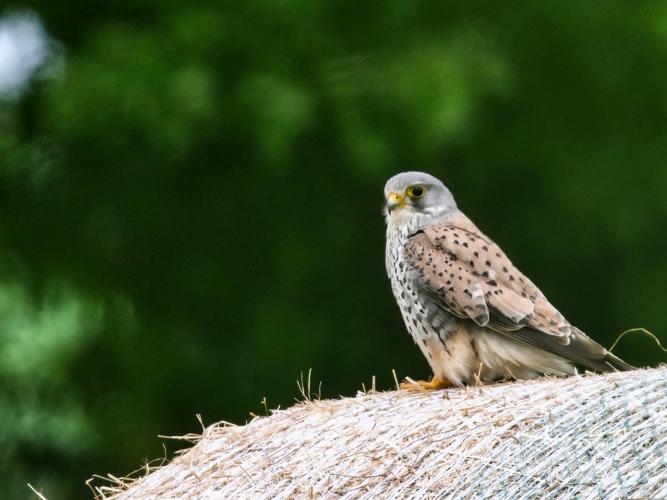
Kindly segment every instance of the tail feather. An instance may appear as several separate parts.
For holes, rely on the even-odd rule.
[[[571,329],[573,334],[571,344],[573,349],[578,355],[572,357],[573,361],[587,367],[601,372],[624,371],[637,369],[613,354],[575,327]]]
[[[551,335],[547,335],[543,332],[529,328],[525,328],[512,332],[510,336],[557,355],[570,361],[575,364],[600,372],[623,371],[632,370],[636,368],[611,353],[602,346],[593,340],[576,327],[572,327],[572,331],[569,343],[565,344],[557,340]]]
[[[604,359],[604,362],[611,367],[612,370],[606,370],[609,371],[613,370],[618,371],[627,371],[636,369],[637,368],[627,363],[610,352],[608,352]]]

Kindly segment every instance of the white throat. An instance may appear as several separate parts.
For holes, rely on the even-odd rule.
[[[455,211],[449,210],[444,207],[433,207],[417,212],[408,207],[393,211],[391,214],[387,212],[385,216],[385,220],[387,225],[387,234],[399,234],[404,237],[417,231],[424,227],[449,216]]]

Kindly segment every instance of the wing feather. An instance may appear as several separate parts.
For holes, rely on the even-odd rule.
[[[494,242],[484,235],[462,214],[455,219],[429,226],[411,237],[406,248],[406,257],[422,273],[425,287],[439,295],[443,306],[457,316],[474,320],[478,324],[504,332],[514,331],[527,326],[551,336],[560,343],[568,344],[572,327],[559,312],[547,300],[537,287],[517,269]]]
[[[416,283],[421,292],[430,296],[439,307],[460,318],[472,320],[477,324],[552,353],[589,368],[602,371],[632,369],[630,365],[617,358],[568,322],[532,282],[519,271],[496,244],[482,233],[466,216],[460,212],[447,220],[431,225],[409,237],[404,256],[417,274]]]
[[[607,371],[614,369],[626,370],[633,368],[614,356],[567,321],[532,282],[517,269],[494,242],[484,235],[467,217],[460,213],[450,219],[430,226],[410,236],[405,249],[405,257],[417,274],[416,282],[421,292],[430,296],[439,307],[460,318],[469,319],[480,325],[596,370]]]

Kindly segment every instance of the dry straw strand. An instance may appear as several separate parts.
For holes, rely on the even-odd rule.
[[[612,352],[613,350],[619,342],[625,335],[635,333],[640,333],[654,340],[658,347],[662,352],[667,353],[667,349],[663,346],[657,336],[651,332],[644,328],[639,327],[626,330],[618,335],[618,336],[612,345],[607,351]]]

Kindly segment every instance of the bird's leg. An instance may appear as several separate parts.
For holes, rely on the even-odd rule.
[[[449,380],[445,378],[441,378],[435,375],[430,381],[426,381],[420,380],[416,381],[406,376],[406,382],[404,382],[399,385],[400,389],[409,390],[424,390],[424,391],[441,389],[453,386],[453,383]]]

